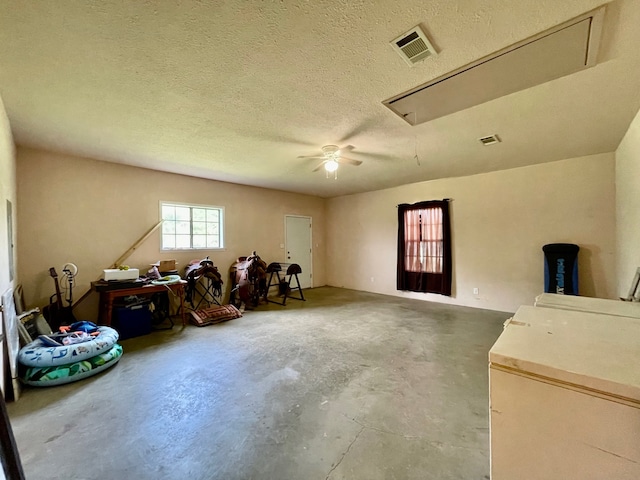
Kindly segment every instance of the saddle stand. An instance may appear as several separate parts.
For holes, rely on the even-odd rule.
[[[199,310],[203,304],[208,306],[215,305],[221,306],[217,297],[220,295],[218,294],[219,288],[218,284],[208,277],[199,278],[199,282],[195,283],[191,305],[194,310]],[[199,297],[198,303],[194,305],[195,301],[195,297]]]
[[[193,310],[199,310],[203,304],[209,307],[214,304],[219,306],[220,302],[222,281],[218,270],[208,258],[200,263],[200,268],[192,269],[187,273],[187,298]]]
[[[274,262],[267,266],[267,271],[270,275],[268,285],[265,294],[265,299],[269,302],[285,306],[288,298],[304,301],[306,301],[301,288],[298,276],[302,271],[299,265],[294,263],[290,264]],[[277,286],[280,294],[283,296],[282,302],[280,302],[267,298],[268,292],[272,286]],[[282,278],[280,275],[283,265],[288,265],[286,272]],[[291,293],[297,290],[299,293],[299,297],[290,295]],[[292,280],[295,278],[296,285],[292,286]],[[277,283],[273,283],[274,275]]]

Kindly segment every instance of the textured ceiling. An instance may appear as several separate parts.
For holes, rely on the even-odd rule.
[[[640,1],[618,0],[608,4],[597,66],[412,128],[380,102],[601,5],[601,0],[411,0],[392,2],[342,0],[209,2],[190,0],[179,2],[70,1],[58,2],[0,0],[0,91],[18,144],[183,174],[328,197],[444,177],[466,175],[615,150],[640,105]],[[417,24],[422,24],[440,54],[410,68],[387,43]],[[337,181],[313,170],[319,161],[296,157],[318,153],[323,144],[353,145],[349,156],[364,161],[360,167],[340,166]],[[476,139],[496,132],[504,142],[485,148]],[[420,165],[413,159],[417,149]]]

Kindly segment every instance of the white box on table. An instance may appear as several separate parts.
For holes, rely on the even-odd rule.
[[[112,269],[104,269],[104,280],[108,281],[111,280],[117,280],[121,281],[128,280],[136,280],[139,276],[139,269],[133,268],[129,268],[128,270]]]

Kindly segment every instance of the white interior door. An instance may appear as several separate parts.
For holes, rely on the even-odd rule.
[[[298,264],[301,268],[302,272],[298,277],[302,288],[308,288],[312,287],[312,258],[311,217],[297,216],[286,215],[285,218],[285,262]]]

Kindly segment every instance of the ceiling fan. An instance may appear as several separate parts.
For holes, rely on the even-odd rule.
[[[303,158],[322,159],[322,162],[312,171],[314,172],[320,170],[323,166],[326,172],[336,172],[340,164],[346,164],[356,166],[360,166],[363,162],[361,161],[341,156],[341,152],[347,150],[352,150],[354,147],[350,145],[342,148],[342,149],[335,145],[326,145],[321,148],[322,152],[322,155],[298,156],[298,158]]]

